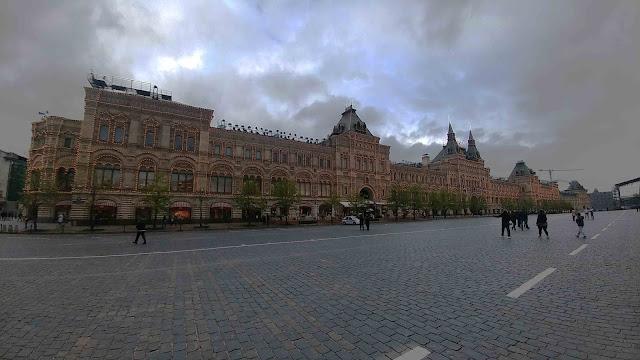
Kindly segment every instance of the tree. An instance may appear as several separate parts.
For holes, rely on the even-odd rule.
[[[288,215],[291,208],[300,201],[300,195],[297,190],[297,186],[295,182],[287,179],[283,179],[274,183],[272,191],[272,195],[275,201],[276,206],[285,214],[285,223],[288,224]]]
[[[472,196],[469,201],[469,208],[472,214],[474,215],[478,215],[485,210],[486,210],[487,206],[485,198],[481,196]]]
[[[390,188],[389,194],[387,198],[387,205],[394,215],[396,221],[398,221],[398,214],[400,209],[404,206],[404,202],[403,198],[404,198],[403,190],[395,185]]]
[[[408,199],[407,207],[412,211],[413,215],[413,220],[416,220],[416,212],[424,207],[424,192],[419,185],[413,185],[408,189],[407,196],[407,201]]]
[[[33,230],[37,231],[38,210],[42,206],[53,206],[57,201],[59,197],[59,193],[57,190],[55,185],[48,181],[44,181],[38,176],[32,176],[30,183],[30,191],[26,192],[23,192],[22,196],[19,201],[26,210],[26,216],[33,221]]]
[[[341,205],[340,197],[339,196],[335,194],[331,194],[329,198],[327,198],[324,202],[324,204],[331,208],[331,223],[333,223],[333,219],[336,213],[336,208]]]
[[[363,214],[366,209],[366,203],[364,197],[362,197],[359,193],[355,193],[351,195],[350,195],[348,199],[349,204],[351,208],[356,214],[356,215]]]
[[[251,225],[251,220],[255,215],[256,211],[260,211],[266,207],[266,201],[261,195],[258,185],[252,180],[246,180],[243,184],[240,193],[234,196],[234,200],[236,204],[242,211],[245,215],[248,221],[248,224]]]
[[[433,218],[435,218],[437,211],[441,209],[442,207],[442,191],[434,191],[429,194],[428,202],[429,206],[430,210],[431,208]]]
[[[160,212],[165,212],[170,202],[169,189],[167,182],[162,179],[161,175],[154,180],[154,182],[146,187],[144,199],[150,206],[152,210],[153,214],[153,228],[156,229],[157,217]]]
[[[508,198],[504,198],[500,200],[501,207],[509,211],[513,211],[514,210],[516,205],[513,199]]]

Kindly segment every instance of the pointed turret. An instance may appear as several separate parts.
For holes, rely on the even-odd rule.
[[[464,154],[464,150],[458,145],[451,123],[449,123],[447,138],[447,143],[443,147],[443,148],[434,159],[433,161],[436,162],[441,160],[445,157],[457,154]]]
[[[477,160],[481,159],[480,153],[479,152],[475,144],[475,140],[473,137],[471,130],[469,132],[468,146],[467,151],[467,158],[471,160]]]
[[[452,128],[452,126],[450,122],[449,125],[447,137],[448,141],[455,141],[455,134]]]

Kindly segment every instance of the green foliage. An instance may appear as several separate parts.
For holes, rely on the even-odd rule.
[[[266,201],[261,194],[258,186],[253,180],[246,180],[243,184],[241,191],[233,197],[236,204],[243,212],[248,220],[249,224],[256,213],[261,213],[266,207]]]
[[[413,220],[416,220],[416,215],[417,211],[422,209],[425,206],[424,191],[420,186],[416,185],[412,185],[406,192],[407,208],[412,211],[413,216]]]
[[[282,179],[273,184],[272,195],[275,201],[276,206],[283,212],[287,223],[288,223],[288,215],[290,210],[293,205],[297,204],[300,200],[300,196],[297,190],[297,186],[295,182],[287,179]]]
[[[30,189],[39,189],[37,190],[33,190],[23,193],[19,201],[22,207],[24,207],[26,211],[26,216],[31,218],[34,226],[34,230],[37,230],[38,211],[41,206],[53,206],[59,199],[60,195],[55,186],[55,185],[48,181],[45,181],[39,176],[31,178]]]
[[[391,210],[395,217],[396,221],[398,220],[399,211],[407,206],[408,202],[408,197],[407,192],[398,186],[395,185],[390,188],[389,194],[387,198],[387,207]]]
[[[154,218],[153,224],[154,228],[156,225],[158,214],[167,210],[170,200],[169,191],[169,187],[166,181],[164,181],[163,177],[159,176],[155,178],[153,183],[149,185],[145,188],[145,194],[144,199],[150,206],[152,210]]]
[[[366,200],[358,193],[354,193],[348,197],[348,201],[351,208],[352,212],[354,215],[358,215],[362,214],[366,211],[367,205]]]
[[[335,194],[330,194],[332,195],[323,202],[326,206],[327,206],[331,208],[331,221],[333,224],[333,219],[337,214],[337,208],[341,206],[340,198],[339,196]]]
[[[472,214],[477,215],[478,215],[484,212],[487,208],[487,204],[485,198],[481,196],[472,196],[469,201],[469,208]]]

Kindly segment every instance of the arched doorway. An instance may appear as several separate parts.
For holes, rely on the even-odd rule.
[[[373,192],[370,188],[366,187],[364,187],[360,190],[359,195],[359,196],[366,200],[373,200]]]

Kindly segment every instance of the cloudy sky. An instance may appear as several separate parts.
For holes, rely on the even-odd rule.
[[[533,168],[584,168],[581,172],[555,174],[558,179],[577,179],[590,189],[608,190],[614,183],[640,175],[640,0],[508,1],[232,1],[133,2],[129,1],[32,1],[10,0],[0,3],[0,148],[25,154],[30,140],[30,123],[38,118],[38,111],[79,119],[83,111],[83,89],[88,71],[149,81],[172,91],[176,101],[215,109],[216,120],[279,129],[319,138],[326,136],[347,104],[353,103],[374,134],[391,147],[392,160],[418,161],[420,153],[437,154],[445,138],[449,120],[464,144],[471,128],[493,177],[507,176],[515,161],[523,159]]]

